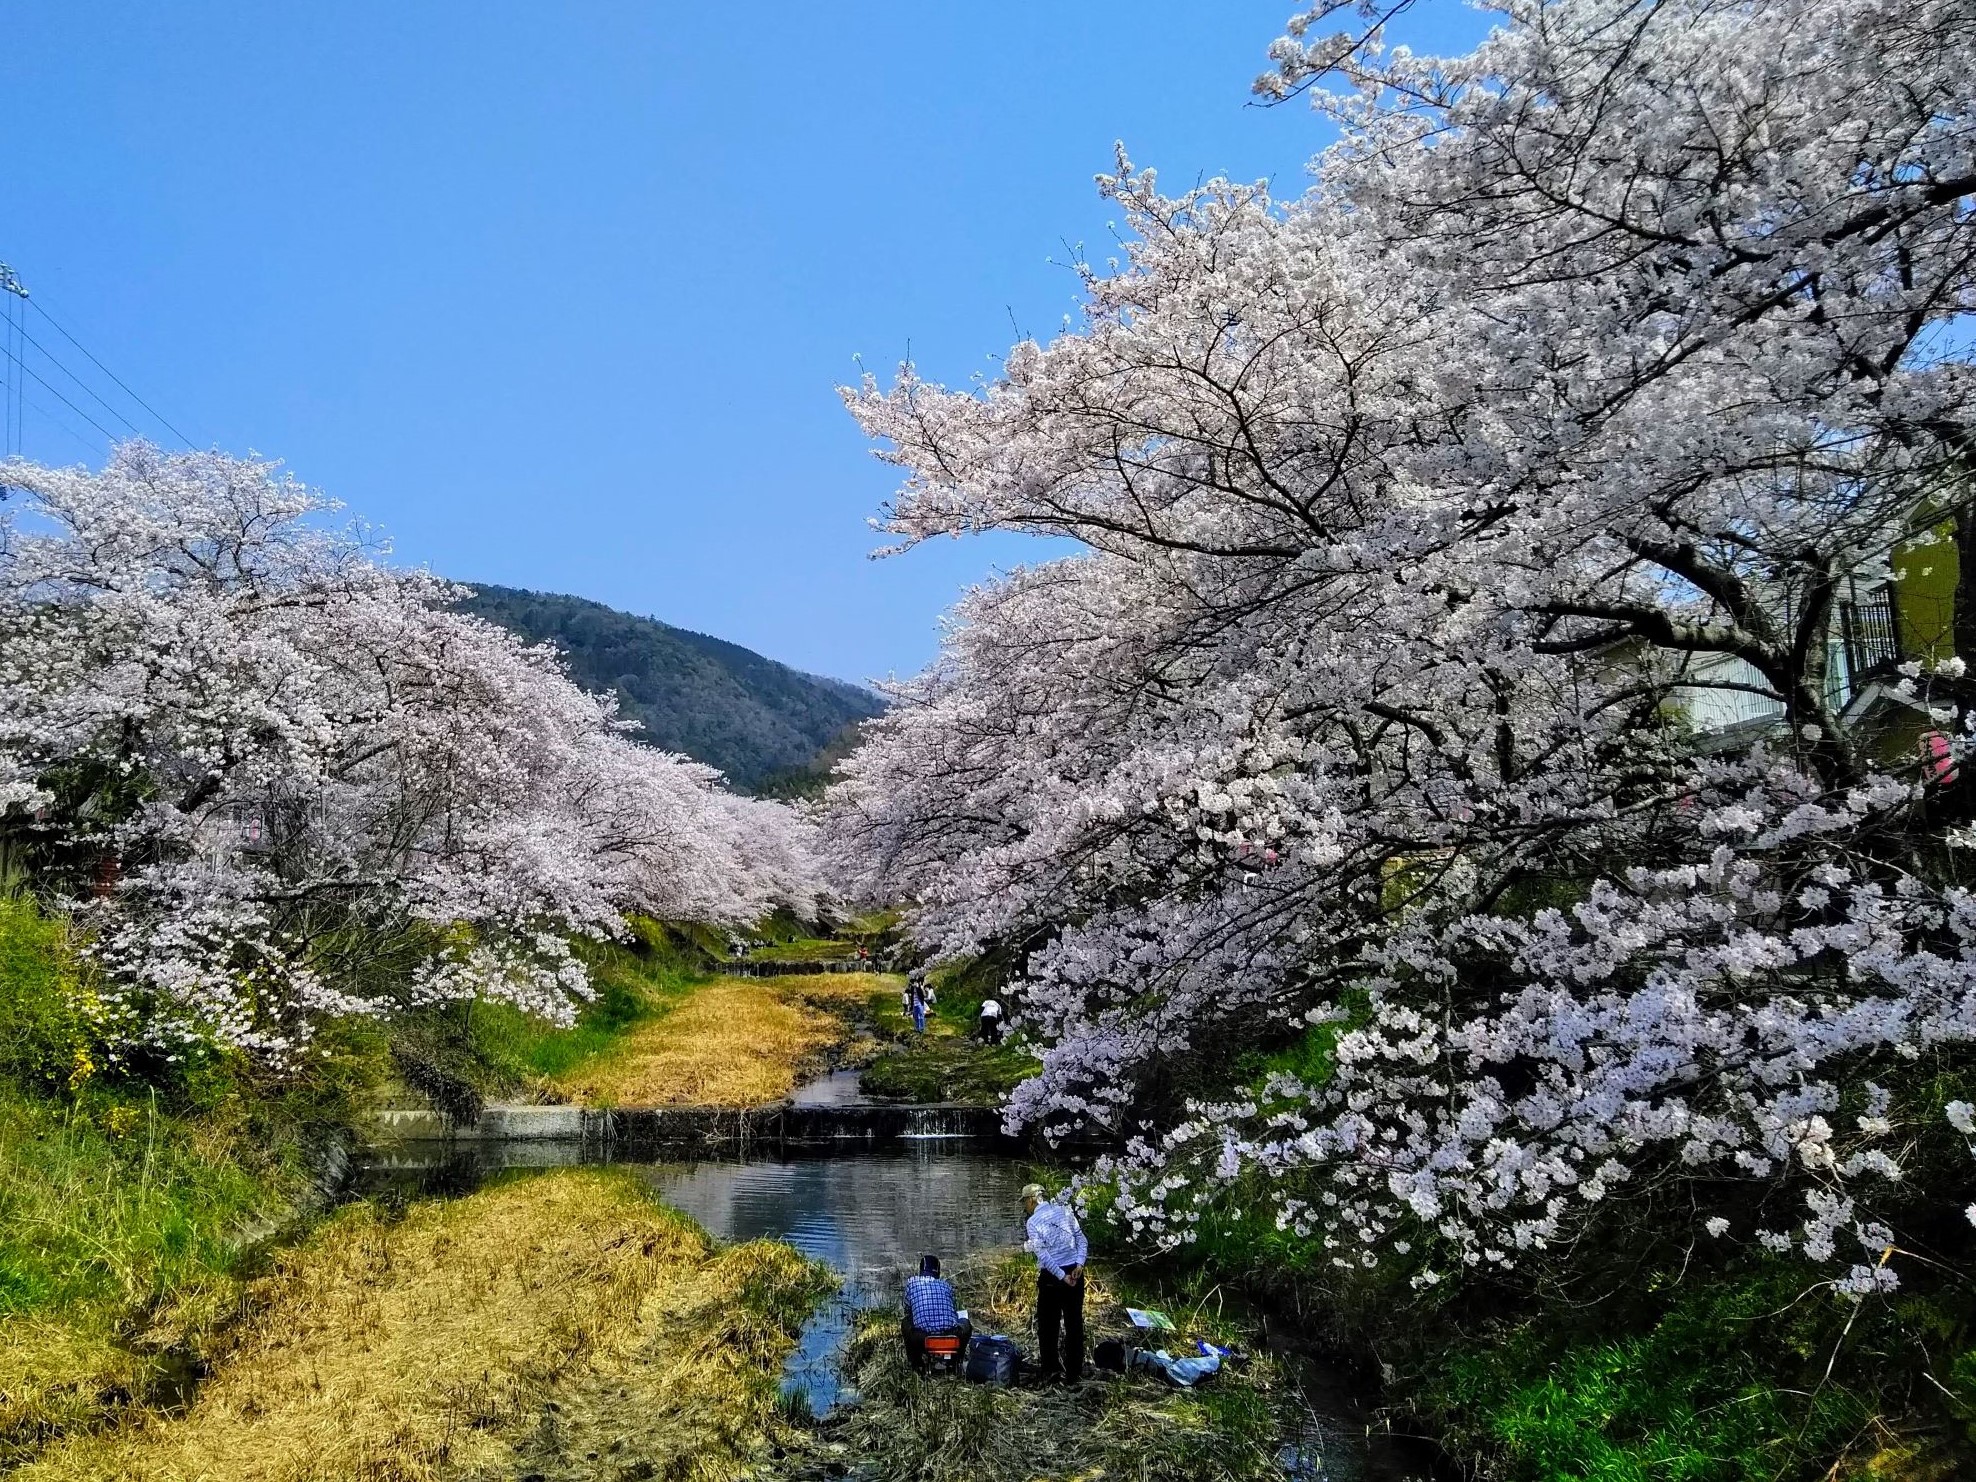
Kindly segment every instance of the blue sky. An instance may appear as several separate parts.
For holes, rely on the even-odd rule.
[[[778,7],[427,0],[309,6],[40,0],[8,6],[0,72],[0,254],[62,325],[196,443],[275,456],[392,536],[398,558],[456,576],[576,593],[738,641],[805,668],[855,679],[918,669],[935,651],[938,615],[967,583],[1034,553],[1017,539],[945,542],[877,563],[866,522],[892,485],[836,399],[858,356],[883,374],[909,351],[928,373],[951,381],[988,368],[1020,329],[1045,335],[1076,305],[1066,243],[1106,243],[1108,215],[1090,185],[1118,139],[1173,186],[1216,171],[1296,190],[1322,129],[1303,106],[1251,107],[1248,90],[1290,3],[875,3]],[[32,380],[24,390],[85,438],[30,407],[21,443],[43,461],[99,460],[103,439]],[[146,419],[63,340],[35,335],[141,424]],[[39,367],[81,407],[119,425],[51,367]],[[1457,12],[1444,22],[1476,35],[1480,21]]]

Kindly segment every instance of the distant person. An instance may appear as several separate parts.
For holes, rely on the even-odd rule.
[[[958,1312],[951,1284],[941,1277],[941,1264],[937,1256],[929,1254],[922,1257],[918,1274],[907,1279],[904,1285],[903,1336],[909,1362],[916,1371],[925,1372],[927,1365],[926,1338],[938,1336],[954,1336],[959,1338],[961,1353],[965,1351],[972,1327]]]
[[[985,1044],[994,1045],[1000,1043],[1002,1032],[1003,1009],[998,1000],[991,997],[983,1001],[979,1011],[978,1032],[980,1038]]]
[[[1039,1354],[1038,1377],[1044,1382],[1080,1382],[1084,1374],[1084,1270],[1088,1251],[1087,1240],[1074,1213],[1065,1202],[1047,1199],[1041,1185],[1032,1183],[1020,1190],[1026,1218],[1026,1248],[1038,1261],[1036,1321]]]
[[[915,968],[908,975],[905,1002],[907,1011],[914,1023],[917,1032],[924,1035],[926,1026],[926,1015],[930,996],[925,980],[923,968]]]

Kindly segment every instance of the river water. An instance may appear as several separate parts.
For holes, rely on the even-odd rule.
[[[845,1399],[838,1363],[859,1309],[897,1305],[902,1280],[928,1252],[948,1262],[975,1251],[1021,1243],[1023,1234],[1018,1192],[1025,1180],[1021,1168],[1008,1158],[974,1154],[931,1140],[893,1150],[798,1160],[651,1166],[646,1172],[660,1197],[723,1240],[779,1239],[832,1268],[844,1281],[839,1295],[811,1317],[785,1367],[782,1388],[822,1415]]]
[[[660,1197],[722,1240],[783,1239],[841,1276],[841,1292],[811,1317],[784,1367],[783,1391],[820,1415],[856,1398],[846,1389],[839,1362],[859,1309],[897,1306],[901,1282],[927,1252],[949,1263],[972,1252],[1017,1246],[1023,1237],[1018,1191],[1028,1176],[1025,1167],[1010,1157],[971,1148],[964,1138],[915,1137],[881,1150],[865,1148],[667,1163],[608,1146],[540,1142],[409,1146],[371,1171],[365,1183],[433,1193],[464,1193],[494,1170],[604,1160],[636,1168]],[[1302,1441],[1285,1451],[1284,1474],[1297,1482],[1411,1478],[1426,1475],[1422,1456],[1412,1447],[1379,1439],[1368,1449],[1365,1430],[1339,1377],[1314,1368],[1302,1388]]]
[[[1020,1244],[1023,1234],[1019,1193],[1026,1171],[1011,1158],[970,1148],[966,1139],[934,1133],[881,1150],[862,1148],[682,1162],[655,1161],[606,1146],[551,1141],[406,1145],[368,1171],[368,1186],[431,1194],[463,1194],[493,1172],[604,1160],[637,1169],[664,1202],[686,1214],[721,1241],[782,1240],[827,1266],[842,1279],[840,1294],[811,1317],[784,1369],[783,1390],[821,1416],[846,1399],[837,1365],[858,1310],[897,1304],[902,1281],[928,1252],[948,1263],[977,1251]]]

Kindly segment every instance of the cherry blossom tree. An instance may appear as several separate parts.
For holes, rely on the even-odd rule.
[[[279,1060],[293,1056],[321,1017],[486,995],[564,1020],[589,989],[568,938],[616,932],[626,912],[739,924],[782,904],[807,912],[816,904],[806,828],[788,809],[728,795],[711,768],[637,744],[603,701],[571,684],[554,655],[452,607],[464,589],[380,563],[360,532],[332,529],[329,502],[266,462],[127,445],[99,472],[7,463],[0,529],[0,830],[11,849],[81,898],[110,984],[116,1032],[167,1052],[211,1038]]]
[[[1261,1176],[1283,1225],[1326,1242],[1345,1266],[1411,1251],[1426,1284],[1454,1263],[1511,1265],[1568,1238],[1615,1193],[1680,1184],[1712,1233],[1751,1202],[1704,1191],[1802,1186],[1798,1214],[1733,1233],[1848,1263],[1851,1290],[1890,1282],[1882,1218],[1913,1126],[1943,1127],[1917,1068],[1966,1076],[1976,1013],[1976,943],[1961,869],[1976,787],[1963,759],[1976,692],[1959,656],[1976,630],[1976,418],[1965,320],[1976,303],[1976,15],[1966,3],[1513,1],[1474,53],[1429,59],[1389,43],[1390,9],[1320,38],[1336,6],[1299,17],[1259,90],[1311,96],[1342,132],[1298,202],[1219,180],[1174,198],[1124,158],[1101,183],[1130,228],[1122,260],[1084,267],[1087,322],[1049,345],[1020,343],[985,389],[948,391],[913,371],[846,396],[905,479],[884,520],[902,542],[990,527],[1076,537],[1087,550],[968,594],[933,670],[903,685],[833,793],[832,850],[857,891],[912,901],[912,931],[937,954],[1013,947],[1028,964],[1016,992],[1045,1059],[1008,1114],[1053,1131],[1093,1121],[1129,1143],[1109,1172],[1125,1219],[1182,1240],[1218,1187]],[[1925,769],[1852,714],[1833,654],[1850,592],[1924,558],[1960,561],[1951,641],[1887,677],[1887,701],[1927,713],[1948,749]],[[1697,743],[1682,698],[1712,689],[1752,694],[1779,714],[1772,735],[1725,753]],[[1255,1052],[1299,1044],[1328,1068],[1314,1079],[1256,1065]]]

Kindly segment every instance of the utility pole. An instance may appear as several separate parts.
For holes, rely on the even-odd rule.
[[[24,416],[23,397],[24,347],[19,331],[18,306],[10,302],[7,306],[7,352],[9,364],[6,391],[6,445],[0,452],[16,454],[21,451]],[[24,303],[29,297],[29,292],[8,264],[0,261],[0,291]],[[0,499],[5,497],[5,487],[0,483]]]

